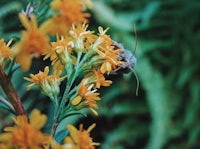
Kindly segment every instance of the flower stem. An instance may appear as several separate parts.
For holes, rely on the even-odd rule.
[[[58,125],[59,125],[58,120],[57,118],[54,122],[53,126],[52,127],[52,132],[51,133],[54,138]]]
[[[54,122],[52,126],[52,130],[51,133],[54,138],[56,131],[56,130],[59,124],[62,120],[60,118],[64,111],[64,108],[66,103],[69,99],[69,94],[71,87],[77,76],[77,71],[74,72],[76,73],[72,75],[71,73],[68,77],[68,80],[66,85],[65,90],[60,103],[56,109],[55,111],[54,118]]]
[[[0,84],[3,90],[7,96],[11,103],[14,108],[17,115],[27,115],[27,114],[22,104],[21,100],[18,95],[16,91],[13,86],[13,85],[10,80],[9,80],[2,67],[0,65]]]

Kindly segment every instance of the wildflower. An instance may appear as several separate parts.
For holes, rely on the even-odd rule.
[[[31,17],[31,21],[29,21],[27,17],[24,13],[20,13],[19,16],[19,17],[21,21],[26,30],[22,32],[22,36],[21,40],[17,43],[16,43],[12,49],[13,52],[16,56],[16,62],[20,64],[22,69],[22,70],[26,71],[30,68],[31,62],[31,54],[34,54],[35,57],[39,57],[40,55],[44,53],[44,51],[48,49],[49,48],[48,37],[48,36],[43,33],[41,29],[39,29],[37,25],[37,21],[35,15],[32,15]]]
[[[96,115],[98,115],[96,111],[95,112],[94,108],[98,108],[97,104],[96,103],[97,100],[100,100],[99,93],[96,93],[97,90],[95,89],[92,90],[92,89],[94,85],[95,84],[92,84],[88,86],[88,79],[83,79],[80,84],[78,91],[78,95],[73,99],[72,99],[71,103],[74,107],[74,108],[78,110],[84,108],[88,108]]]
[[[115,50],[110,50],[112,51],[107,51],[103,52],[99,51],[97,53],[103,58],[104,58],[102,65],[101,64],[100,70],[103,74],[105,73],[110,74],[111,71],[114,70],[119,66],[125,63],[123,62],[118,60],[118,59],[117,55],[119,51]]]
[[[59,15],[57,15],[64,18],[62,18],[66,23],[67,25],[67,23],[71,26],[73,24],[77,24],[81,23],[85,21],[86,17],[90,16],[89,15],[88,13],[83,13],[83,9],[81,0],[73,0],[75,1],[67,0],[54,0],[51,5],[52,8],[59,11]]]
[[[52,42],[51,44],[51,48],[44,53],[45,56],[44,59],[50,58],[50,59],[52,62],[53,68],[59,69],[62,70],[64,66],[68,64],[73,64],[71,63],[75,64],[75,56],[74,58],[71,54],[73,51],[73,47],[70,43],[70,38],[64,38],[62,35],[60,39],[58,35],[55,37],[57,37],[57,41],[56,42]]]
[[[88,20],[86,19],[90,16],[89,13],[84,13],[83,10],[83,1],[79,0],[72,0],[74,1],[68,0],[54,0],[51,4],[51,8],[55,10],[57,10],[58,13],[56,14],[51,18],[46,21],[42,24],[42,29],[46,31],[48,33],[53,34],[66,35],[68,32],[72,24],[80,24]],[[89,4],[88,2],[85,4]]]
[[[69,129],[70,136],[66,137],[64,141],[64,147],[67,149],[95,149],[95,146],[101,145],[99,143],[95,142],[94,143],[91,137],[90,138],[90,133],[92,129],[96,126],[96,124],[92,124],[87,130],[83,130],[83,125],[81,124],[79,128],[79,130],[78,130],[72,125],[67,125],[68,131]]]
[[[64,36],[59,37],[57,33],[56,40],[57,38],[56,42],[51,42],[51,48],[43,54],[45,55],[44,59],[50,58],[51,62],[52,60],[52,65],[55,65],[56,63],[60,63],[60,65],[64,65],[66,63],[71,63],[72,61],[72,60],[69,55],[72,53],[72,46],[68,43],[70,42],[69,38],[64,38]]]
[[[84,23],[81,25],[77,25],[76,27],[73,23],[72,28],[69,32],[69,34],[70,34],[72,38],[72,42],[74,46],[75,51],[80,52],[86,52],[91,44],[94,42],[96,36],[94,34],[93,36],[93,31],[91,31],[87,30],[88,26],[88,25]]]
[[[109,85],[113,82],[109,80],[105,80],[105,78],[103,74],[99,69],[97,71],[96,69],[94,70],[85,76],[86,79],[87,77],[89,81],[87,81],[91,83],[89,84],[95,84],[94,88],[100,88],[100,86],[111,86]]]
[[[46,144],[50,144],[51,140],[52,141],[50,136],[41,133],[40,130],[44,125],[46,122],[47,118],[45,115],[41,114],[39,110],[33,110],[33,111],[30,118],[30,123],[28,119],[25,115],[22,115],[15,117],[17,118],[12,118],[12,119],[15,124],[15,126],[11,127],[6,127],[4,130],[7,132],[1,135],[0,136],[0,142],[3,142],[5,146],[6,145],[10,147],[21,148],[37,149],[41,149],[42,146]]]
[[[59,84],[60,86],[61,81],[63,81],[66,77],[67,76],[61,77],[60,78],[61,72],[62,71],[53,71],[55,72],[51,75],[47,75],[49,74],[49,68],[47,65],[44,70],[44,72],[40,71],[39,72],[39,73],[35,75],[31,74],[30,75],[31,78],[27,78],[25,77],[24,79],[33,83],[27,86],[28,90],[32,88],[34,85],[38,85],[43,93],[48,96],[51,97],[49,98],[55,102],[56,102],[55,100],[57,97],[60,91]]]
[[[103,59],[102,63],[100,67],[100,71],[104,74],[105,73],[110,74],[111,71],[117,68],[117,66],[122,65],[124,62],[118,60],[118,53],[123,51],[121,50],[123,49],[114,49],[114,47],[112,45],[112,41],[110,37],[111,36],[106,35],[106,33],[108,29],[104,30],[102,29],[104,28],[100,27],[98,28],[99,32],[99,38],[97,40],[101,39],[102,40],[101,44],[100,42],[97,50],[96,50],[99,56],[103,58]]]
[[[109,35],[106,34],[106,33],[109,29],[110,28],[106,28],[104,31],[102,27],[98,27],[99,34],[99,38],[103,39],[103,43],[105,44],[101,44],[103,45],[99,48],[102,48],[100,49],[104,51],[111,48],[112,42],[112,40]]]
[[[3,65],[6,59],[12,59],[12,56],[10,51],[10,47],[9,47],[12,41],[11,39],[7,44],[5,44],[4,39],[0,39],[0,65]]]

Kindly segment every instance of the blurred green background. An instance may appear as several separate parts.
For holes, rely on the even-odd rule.
[[[109,76],[115,81],[111,87],[101,89],[101,93],[102,101],[99,102],[99,116],[95,117],[91,115],[85,118],[81,117],[69,119],[66,123],[71,123],[78,124],[82,122],[86,127],[95,122],[98,124],[92,133],[95,142],[101,142],[99,149],[196,149],[200,149],[200,62],[199,58],[200,54],[200,1],[198,0],[97,0],[93,0],[93,9],[89,12],[93,15],[90,19],[90,29],[97,29],[98,26],[109,27],[109,33],[113,39],[123,44],[125,48],[133,51],[135,45],[134,24],[136,25],[138,38],[138,45],[135,55],[137,58],[138,62],[135,68],[140,81],[139,95],[135,96],[136,84],[136,80],[133,74]],[[11,37],[18,37],[20,28],[17,13],[26,7],[28,2],[24,0],[20,1],[16,0],[0,0],[0,38],[4,38],[7,42]],[[29,92],[25,92],[25,87],[27,84],[23,79],[22,75],[27,77],[28,73],[16,72],[17,79],[14,78],[13,81],[25,105],[29,112],[36,106],[51,117],[53,109],[49,101],[36,90]],[[1,128],[9,123],[8,113],[4,110],[0,109]],[[41,59],[36,59],[30,72],[35,73],[45,64],[41,63]],[[48,0],[42,5],[46,6],[50,1]],[[44,2],[39,0],[34,3]],[[49,120],[49,124],[46,129],[51,126]]]

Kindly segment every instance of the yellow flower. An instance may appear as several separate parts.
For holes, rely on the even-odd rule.
[[[88,79],[83,79],[80,84],[78,91],[78,95],[71,101],[71,103],[74,107],[74,108],[78,110],[84,108],[90,108],[91,111],[96,115],[98,115],[96,111],[95,112],[94,108],[98,108],[97,103],[96,105],[96,101],[100,100],[99,93],[96,93],[97,90],[95,89],[92,90],[92,89],[94,85],[95,84],[90,84],[88,87]]]
[[[103,58],[103,61],[100,67],[100,71],[104,74],[105,73],[110,74],[111,71],[117,68],[117,66],[124,64],[124,62],[118,60],[118,53],[123,51],[121,50],[123,49],[114,49],[114,46],[112,46],[112,38],[111,40],[110,36],[106,35],[106,33],[108,29],[104,30],[102,29],[104,28],[100,27],[98,28],[99,32],[99,38],[96,40],[101,40],[101,41],[98,46],[98,49],[96,50],[99,55],[99,56]]]
[[[58,35],[57,36],[57,40],[56,42],[52,42],[51,44],[51,48],[44,53],[45,56],[44,59],[50,58],[50,59],[52,62],[53,68],[56,69],[62,70],[65,65],[69,63],[74,64],[75,64],[75,56],[74,58],[71,54],[73,49],[73,47],[70,43],[71,39],[66,37],[65,39],[62,35],[60,39]]]
[[[49,96],[52,100],[56,98],[60,91],[60,90],[59,86],[61,81],[63,81],[66,77],[67,76],[61,77],[60,78],[61,72],[62,71],[53,71],[55,72],[51,75],[47,75],[49,74],[49,68],[47,65],[44,70],[44,72],[40,71],[39,72],[39,73],[35,75],[31,74],[30,75],[31,78],[25,78],[27,77],[23,78],[28,81],[32,82],[32,84],[28,85],[27,88],[30,89],[35,85],[38,85],[41,89],[41,90],[45,95]]]
[[[104,58],[103,62],[100,68],[100,70],[103,74],[105,73],[110,74],[111,71],[114,70],[120,65],[124,64],[124,62],[123,61],[119,61],[118,58],[118,53],[122,50],[118,51],[120,50],[112,50],[110,51],[104,51],[106,52],[97,51],[98,54],[103,58]]]
[[[10,147],[20,148],[29,149],[41,149],[42,146],[46,144],[50,144],[52,140],[50,136],[41,133],[40,130],[44,125],[46,123],[47,117],[44,115],[40,113],[41,112],[37,110],[33,110],[33,111],[30,118],[30,123],[28,119],[25,115],[17,116],[16,118],[12,118],[14,123],[15,123],[15,126],[11,127],[6,127],[4,130],[7,132],[1,135],[0,136],[0,142],[2,142]]]
[[[12,59],[12,55],[10,51],[10,47],[9,47],[12,41],[11,39],[7,44],[5,44],[4,39],[0,39],[0,65],[3,65],[6,59]]]
[[[66,137],[64,141],[65,144],[64,145],[65,149],[95,149],[95,146],[101,145],[98,143],[92,141],[94,140],[90,137],[90,133],[92,129],[96,126],[96,124],[92,124],[87,130],[83,130],[83,125],[81,124],[78,131],[78,129],[77,129],[72,125],[67,125],[68,131],[69,129],[70,136]]]
[[[91,31],[87,30],[88,26],[87,24],[83,23],[84,24],[76,25],[77,26],[73,25],[72,24],[72,29],[70,29],[69,34],[70,34],[72,38],[72,42],[71,42],[74,46],[75,51],[80,52],[78,51],[82,52],[86,52],[91,44],[95,41],[96,37],[96,35],[93,35],[94,31]]]
[[[84,77],[87,78],[89,83],[92,84],[96,85],[93,87],[95,88],[100,88],[100,86],[110,86],[112,83],[113,82],[109,80],[105,80],[105,78],[103,74],[98,68],[98,70],[94,69],[96,70],[93,70],[93,72],[91,72]]]
[[[25,28],[27,30],[22,32],[22,36],[21,40],[17,43],[16,43],[12,49],[13,52],[16,56],[16,62],[20,64],[22,69],[22,70],[26,71],[30,68],[31,62],[31,54],[34,54],[35,57],[39,57],[42,54],[49,48],[48,37],[47,35],[46,35],[38,28],[37,23],[36,17],[33,15],[31,17],[31,21],[28,20],[27,16],[24,15],[26,14],[20,13],[19,16],[21,22]]]
[[[66,35],[68,32],[72,24],[80,24],[87,20],[87,17],[91,16],[88,14],[90,13],[84,13],[83,10],[83,2],[80,0],[54,0],[51,4],[51,8],[58,11],[58,13],[54,15],[54,16],[43,23],[42,28],[44,30],[48,33],[53,34]],[[89,2],[85,3],[90,5]]]
[[[78,24],[84,22],[86,19],[86,17],[91,16],[87,13],[83,13],[83,8],[81,0],[72,0],[74,1],[68,0],[54,0],[51,5],[53,9],[60,11],[58,12],[60,13],[56,16],[62,17],[63,21],[65,21],[65,23],[70,25],[71,26],[73,24]]]

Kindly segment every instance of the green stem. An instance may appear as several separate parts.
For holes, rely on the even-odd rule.
[[[76,65],[77,66],[79,66],[79,64],[82,54],[82,52],[78,52],[77,60]]]
[[[74,82],[77,77],[81,72],[82,69],[81,68],[82,66],[89,57],[90,57],[91,53],[88,52],[86,55],[85,54],[82,60],[81,59],[82,53],[78,53],[78,55],[77,64],[75,68],[71,68],[70,66],[70,69],[68,65],[66,68],[68,73],[68,78],[64,93],[59,106],[58,105],[58,110],[55,112],[54,123],[52,127],[52,135],[54,138],[56,131],[56,130],[59,124],[63,119],[62,116],[64,112],[66,112],[65,104],[68,102],[71,88]],[[68,70],[68,69],[72,70],[74,70],[70,72]],[[67,116],[63,117],[66,118],[66,117]]]
[[[83,65],[86,61],[87,60],[92,56],[92,53],[90,52],[91,50],[89,48],[89,52],[86,53],[83,58],[80,62],[77,67],[77,70],[79,70]]]
[[[51,133],[54,138],[56,131],[56,130],[59,124],[60,108],[61,107],[57,104],[53,104],[55,105],[54,118],[54,124],[53,122]],[[57,98],[56,99],[57,101]]]
[[[52,128],[52,136],[54,137],[58,126],[60,122],[60,117],[62,114],[64,110],[65,103],[68,101],[69,97],[69,92],[72,85],[75,80],[77,75],[76,70],[74,76],[73,73],[70,73],[73,75],[69,75],[68,78],[68,80],[66,85],[64,93],[62,98],[61,101],[60,105],[58,105],[58,107],[55,112],[54,121]]]
[[[53,125],[51,135],[52,133],[52,137],[54,137],[58,126],[59,124],[58,119],[56,119],[56,122],[55,120]]]

